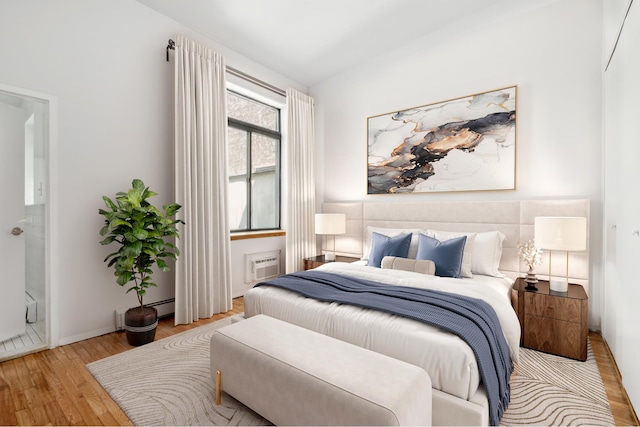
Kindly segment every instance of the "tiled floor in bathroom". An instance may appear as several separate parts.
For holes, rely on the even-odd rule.
[[[0,356],[6,352],[10,352],[35,346],[40,346],[46,342],[45,321],[40,321],[35,323],[26,323],[26,330],[25,334],[0,342]]]

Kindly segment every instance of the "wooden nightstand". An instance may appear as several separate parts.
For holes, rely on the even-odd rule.
[[[304,263],[303,264],[304,270],[309,270],[320,266],[328,262],[333,262],[331,261],[326,261],[324,255],[319,255],[321,256],[312,257],[304,259]],[[351,257],[336,255],[335,260],[337,262],[344,262],[349,263],[354,262],[359,260],[359,258]]]
[[[536,285],[539,291],[528,291],[524,289],[527,285],[523,278],[518,278],[513,286],[514,294],[514,307],[517,313],[521,327],[521,346],[584,361],[587,357],[588,313],[588,298],[582,285],[570,284],[566,293],[550,291],[548,281],[539,281]]]

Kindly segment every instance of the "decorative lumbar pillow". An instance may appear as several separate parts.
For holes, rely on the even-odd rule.
[[[431,230],[427,230],[426,234],[431,237],[435,238],[440,241],[444,241],[463,236],[467,237],[464,248],[460,276],[469,278],[473,277],[473,271],[472,267],[473,261],[473,255],[475,252],[475,241],[477,233],[455,232]]]
[[[432,260],[435,264],[435,276],[459,278],[461,270],[464,248],[467,236],[463,236],[442,241],[420,233],[418,241],[418,245],[417,260]]]
[[[412,234],[403,234],[392,237],[374,232],[372,234],[372,244],[367,265],[380,268],[382,260],[385,256],[394,256],[406,258],[409,250]]]
[[[390,269],[408,271],[430,275],[434,275],[435,271],[435,263],[430,260],[418,260],[389,256],[385,256],[382,260],[382,269]]]
[[[475,238],[474,249],[472,260],[472,273],[497,277],[505,277],[498,269],[501,259],[503,243],[506,236],[499,231],[491,231],[477,233]]]
[[[392,237],[404,234],[412,234],[409,251],[407,258],[415,259],[417,251],[418,235],[421,231],[420,229],[401,229],[367,226],[366,231],[363,250],[363,260],[367,260],[369,259],[372,242],[372,236],[373,232],[387,236]]]

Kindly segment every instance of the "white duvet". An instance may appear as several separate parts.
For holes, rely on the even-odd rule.
[[[478,367],[471,348],[457,336],[417,321],[373,310],[335,303],[320,302],[283,289],[266,286],[252,288],[244,297],[245,316],[250,317],[259,314],[265,314],[404,361],[424,368],[431,377],[432,387],[468,401],[475,393],[481,381]],[[317,270],[397,285],[433,289],[483,299],[493,307],[500,321],[514,364],[518,361],[520,334],[519,322],[510,302],[509,291],[511,284],[508,279],[476,275],[473,279],[461,279],[445,278],[404,271],[382,269],[363,265],[334,262],[321,266]]]

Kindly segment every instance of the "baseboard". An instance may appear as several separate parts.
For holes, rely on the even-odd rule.
[[[623,381],[622,380],[622,376],[619,369],[616,361],[614,356],[603,335],[601,333],[600,335],[606,351],[611,361],[616,373],[616,376],[619,382]]]
[[[622,377],[616,361],[614,356],[603,335],[601,335],[602,340],[605,349],[611,361],[616,374],[617,379],[620,385],[620,388],[623,394],[624,398],[629,406],[634,420],[634,425],[639,426],[640,422],[634,407],[629,397],[623,384]]]
[[[110,333],[115,332],[115,327],[113,326],[98,329],[80,334],[75,335],[68,337],[64,337],[60,338],[59,342],[59,346],[61,346],[81,341]]]

